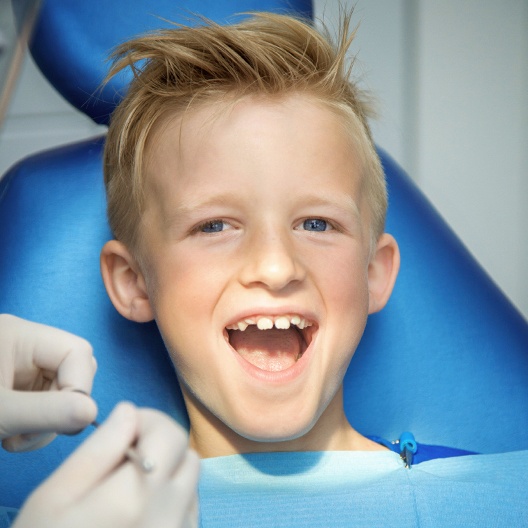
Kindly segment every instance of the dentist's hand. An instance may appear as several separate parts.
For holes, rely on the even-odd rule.
[[[19,514],[13,528],[173,528],[181,527],[190,528],[197,526],[197,485],[199,470],[199,460],[197,455],[187,447],[187,434],[177,423],[163,413],[149,409],[138,409],[126,402],[118,405],[107,420],[72,454],[60,468],[31,495]],[[126,452],[131,446],[153,465],[150,472],[143,472],[135,462],[126,457]]]
[[[39,448],[51,442],[57,433],[73,433],[82,429],[92,422],[97,414],[96,403],[89,397],[96,368],[96,364],[91,347],[87,341],[62,330],[24,320],[10,315],[0,314],[0,438],[5,449],[11,451],[25,451]]]

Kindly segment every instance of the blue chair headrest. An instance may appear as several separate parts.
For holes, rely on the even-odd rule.
[[[101,90],[101,84],[107,73],[109,64],[106,60],[114,47],[135,35],[158,29],[170,27],[172,23],[196,23],[196,15],[202,15],[219,23],[226,23],[234,20],[233,15],[255,11],[270,11],[291,12],[310,19],[312,15],[312,0],[243,0],[229,1],[207,0],[157,0],[153,2],[145,0],[112,0],[110,7],[108,0],[94,0],[87,2],[73,2],[69,0],[43,0],[42,8],[32,41],[31,52],[36,63],[53,85],[64,98],[99,124],[107,124],[111,113],[121,98],[130,79],[130,70],[116,77]]]

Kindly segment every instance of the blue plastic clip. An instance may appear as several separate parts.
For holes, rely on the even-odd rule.
[[[414,455],[417,450],[417,443],[412,433],[408,432],[404,432],[400,437],[399,441],[400,451],[400,455],[405,464],[405,468],[411,468],[413,461]]]

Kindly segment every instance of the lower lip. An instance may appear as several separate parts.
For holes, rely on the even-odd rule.
[[[276,385],[289,383],[299,377],[305,369],[310,360],[316,336],[312,336],[310,344],[299,359],[290,367],[281,371],[267,371],[259,368],[244,359],[227,341],[228,345],[235,357],[246,373],[247,373],[252,377],[268,384],[274,384]]]

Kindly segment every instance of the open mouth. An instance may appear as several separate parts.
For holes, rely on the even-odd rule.
[[[316,325],[312,322],[305,319],[299,315],[293,314],[273,317],[269,316],[258,316],[244,319],[226,327],[228,340],[233,349],[247,361],[261,370],[272,372],[279,372],[287,369],[294,365],[303,355],[309,346],[316,330]]]

